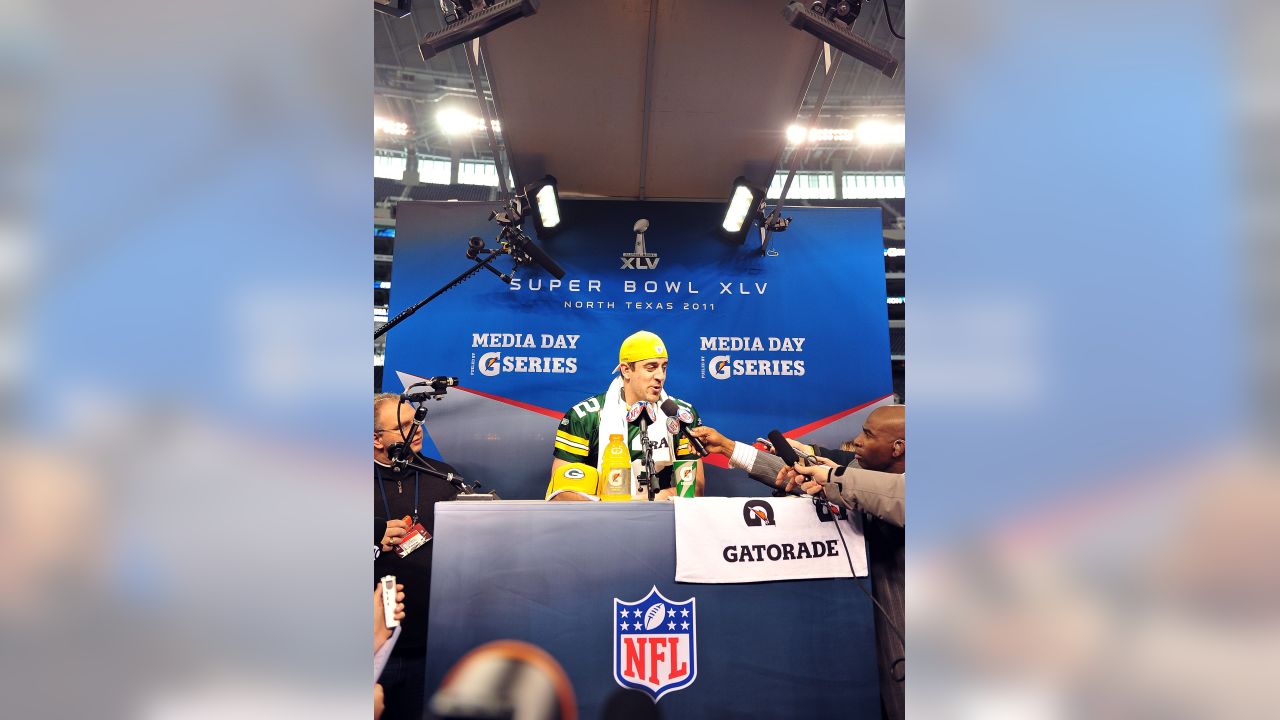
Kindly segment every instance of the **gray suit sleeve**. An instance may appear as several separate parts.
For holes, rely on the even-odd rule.
[[[774,484],[778,472],[786,465],[778,456],[765,452],[757,452],[755,461],[749,471],[749,475],[754,479],[762,481],[770,485]]]
[[[824,490],[827,499],[834,503],[853,509],[863,510],[889,523],[905,528],[905,474],[888,473],[868,470],[850,465],[834,471]]]

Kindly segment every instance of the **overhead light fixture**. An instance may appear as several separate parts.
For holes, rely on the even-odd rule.
[[[499,0],[487,3],[482,0],[441,0],[441,7],[445,10],[446,18],[454,18],[444,29],[425,35],[419,45],[423,60],[428,60],[435,55],[492,31],[514,20],[535,14],[538,9],[538,0]]]
[[[373,7],[375,11],[384,13],[392,16],[396,18],[402,18],[407,16],[411,13],[412,7],[412,0],[374,0]]]
[[[462,135],[485,130],[485,121],[457,108],[444,108],[436,113],[436,121],[441,131],[448,135]],[[495,119],[492,124],[495,132],[500,132],[501,124]]]
[[[558,182],[554,176],[546,175],[545,177],[526,186],[524,193],[532,205],[534,219],[539,239],[544,240],[554,234],[559,229],[561,222],[558,193]]]
[[[859,144],[867,146],[898,145],[905,145],[905,125],[901,122],[896,123],[879,120],[865,120],[858,124],[854,132]]]
[[[375,116],[375,131],[390,135],[400,136],[404,136],[408,134],[409,130],[407,123],[377,116]]]
[[[876,47],[851,31],[850,26],[860,13],[862,0],[815,0],[807,9],[803,3],[796,1],[790,2],[783,10],[783,15],[789,24],[814,36],[856,59],[874,67],[890,78],[896,75],[899,65],[898,60],[885,50]]]
[[[725,237],[742,244],[750,227],[760,214],[765,195],[764,189],[751,184],[743,175],[734,180],[732,193],[728,202],[720,230]]]
[[[793,145],[799,145],[807,142],[811,143],[832,142],[851,142],[854,136],[854,130],[847,128],[813,128],[807,129],[799,124],[793,124],[787,127],[786,133],[788,144]]]

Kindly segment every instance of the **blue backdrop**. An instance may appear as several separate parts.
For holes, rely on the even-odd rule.
[[[428,450],[508,498],[541,498],[546,487],[555,425],[566,409],[608,387],[621,340],[638,329],[654,331],[664,339],[671,358],[666,391],[697,406],[704,422],[729,436],[749,441],[775,428],[834,444],[852,436],[869,406],[892,395],[880,209],[795,207],[790,229],[773,237],[779,256],[763,257],[754,234],[742,245],[727,243],[716,232],[724,207],[719,203],[562,200],[563,232],[540,244],[567,272],[559,282],[537,267],[521,268],[509,286],[485,271],[447,292],[388,334],[384,388],[398,392],[397,374],[458,376],[462,386],[430,406]],[[493,247],[499,226],[486,220],[495,203],[400,203],[389,308],[392,315],[428,295],[468,267],[466,238],[477,234]],[[754,495],[761,487],[740,476],[708,468],[708,495]],[[634,224],[648,219],[642,257],[625,259],[638,250]],[[508,257],[496,262],[508,271]]]

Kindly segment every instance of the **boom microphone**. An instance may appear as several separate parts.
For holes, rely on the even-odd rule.
[[[701,457],[705,457],[709,454],[702,442],[687,431],[693,419],[689,412],[680,408],[672,398],[668,397],[660,406],[664,414],[670,419],[674,419],[678,424],[678,433],[671,433],[678,436],[682,435],[687,438],[694,450]]]
[[[556,279],[562,279],[566,273],[554,260],[522,233],[519,233],[516,243],[518,249],[527,255]]]

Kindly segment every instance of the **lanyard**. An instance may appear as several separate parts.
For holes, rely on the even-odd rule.
[[[380,491],[386,515],[386,520],[391,521],[392,517],[381,473],[380,468],[375,467],[375,474],[378,481],[377,484]],[[418,523],[419,511],[419,474],[415,470],[414,495],[414,508],[412,516],[414,523]]]

